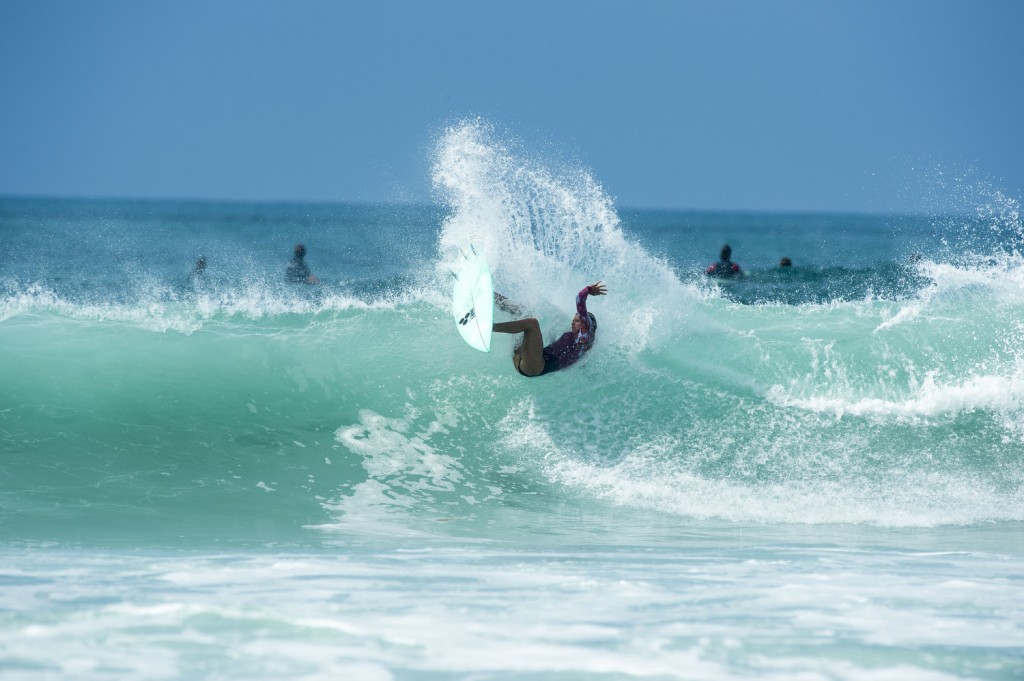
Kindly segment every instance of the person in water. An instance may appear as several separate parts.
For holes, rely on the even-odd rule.
[[[585,353],[591,349],[596,338],[597,322],[593,314],[588,312],[586,302],[588,295],[598,296],[607,294],[607,290],[603,282],[599,281],[594,284],[585,287],[577,293],[576,302],[577,313],[572,320],[572,330],[565,333],[556,341],[545,347],[540,327],[536,318],[530,317],[514,321],[495,323],[492,328],[494,332],[513,334],[523,333],[523,337],[513,354],[513,363],[519,373],[527,377],[540,376],[566,368],[578,361]]]
[[[199,255],[185,285],[195,291],[199,291],[205,287],[205,276],[207,265],[207,261],[204,255]]]
[[[728,244],[724,244],[721,249],[719,261],[710,265],[705,272],[706,276],[725,277],[732,277],[741,273],[740,266],[730,260],[731,256],[731,248]]]
[[[309,267],[305,264],[304,259],[306,253],[306,249],[304,245],[300,243],[294,247],[294,257],[289,263],[286,270],[286,277],[289,282],[314,284],[319,283],[319,279],[309,271]]]

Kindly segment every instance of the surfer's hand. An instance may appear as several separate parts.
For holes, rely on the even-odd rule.
[[[600,280],[595,283],[590,285],[589,288],[590,295],[598,296],[607,294],[607,289],[605,285]]]

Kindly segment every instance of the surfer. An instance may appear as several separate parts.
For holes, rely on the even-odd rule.
[[[724,244],[721,249],[719,261],[710,265],[705,272],[706,276],[725,277],[732,277],[741,273],[740,266],[730,260],[731,256],[731,248],[728,244]]]
[[[286,270],[286,277],[289,282],[315,284],[319,283],[319,279],[309,271],[309,267],[305,264],[304,259],[306,253],[306,249],[304,245],[300,243],[294,247],[294,257],[289,263]]]
[[[586,351],[590,350],[596,338],[597,321],[593,314],[588,312],[585,301],[589,295],[599,296],[608,294],[603,282],[599,281],[580,290],[576,298],[577,313],[572,320],[572,330],[565,333],[556,341],[545,347],[540,326],[536,318],[530,317],[514,321],[495,323],[492,328],[494,332],[513,334],[524,333],[523,337],[513,354],[513,363],[520,374],[527,377],[539,376],[566,368],[580,359]]]

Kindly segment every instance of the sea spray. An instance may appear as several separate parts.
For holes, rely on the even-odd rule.
[[[601,279],[612,282],[613,295],[591,305],[601,321],[602,336],[611,345],[636,348],[664,340],[667,335],[680,328],[693,292],[678,281],[668,264],[650,255],[624,234],[610,198],[587,171],[576,168],[557,170],[540,160],[511,151],[521,145],[502,141],[491,125],[473,119],[448,128],[438,144],[433,171],[434,183],[449,209],[438,241],[443,262],[453,250],[473,243],[487,256],[498,291],[549,321],[554,312],[571,319],[575,294],[581,287]]]

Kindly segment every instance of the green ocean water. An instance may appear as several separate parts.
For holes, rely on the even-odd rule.
[[[1022,672],[1024,517],[1024,234],[1012,200],[979,195],[955,212],[910,216],[721,214],[617,209],[594,180],[516,154],[470,124],[448,132],[435,161],[439,206],[280,205],[2,198],[0,210],[0,672],[11,679],[204,678],[560,678],[1019,678]],[[466,243],[487,255],[498,288],[539,319],[548,340],[568,328],[577,289],[600,278],[610,294],[590,301],[600,323],[599,343],[581,364],[541,379],[523,380],[511,367],[512,337],[495,336],[491,353],[474,352],[455,334],[449,308],[450,262]],[[288,285],[283,270],[299,240],[320,286]],[[745,276],[720,282],[701,273],[728,241]],[[203,277],[189,276],[199,254],[209,262]]]

